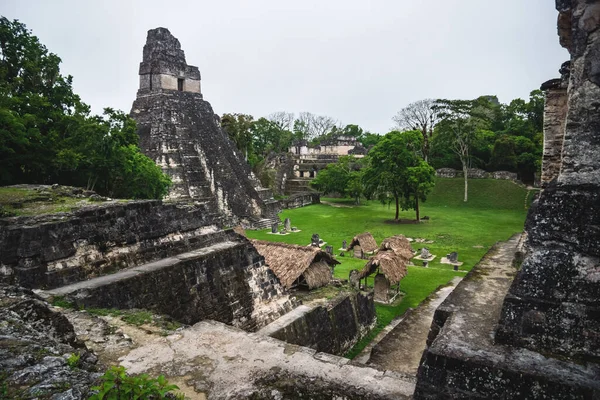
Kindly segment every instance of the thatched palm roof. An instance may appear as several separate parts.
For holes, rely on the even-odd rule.
[[[359,245],[364,252],[371,252],[376,251],[378,247],[376,242],[373,236],[368,232],[364,232],[354,237],[350,243],[349,250],[351,250],[354,246]]]
[[[310,290],[311,289],[321,287],[327,285],[331,281],[332,275],[331,269],[327,261],[322,260],[317,262],[313,262],[302,274]]]
[[[301,246],[276,242],[272,242],[259,240],[251,240],[256,249],[265,259],[267,264],[273,271],[284,287],[290,288],[297,279],[303,275],[310,288],[322,286],[330,281],[331,275],[330,265],[340,264],[332,256],[316,247],[310,246]]]
[[[369,261],[360,273],[361,279],[372,274],[379,268],[379,272],[385,275],[392,285],[397,283],[407,275],[407,265],[410,259],[413,255],[410,243],[403,235],[397,235],[386,239],[382,243],[380,250],[375,255],[371,257]]]
[[[411,259],[414,255],[411,245],[407,238],[403,235],[396,235],[391,237],[384,239],[380,247],[380,251],[392,250],[396,254],[401,256],[407,260]]]

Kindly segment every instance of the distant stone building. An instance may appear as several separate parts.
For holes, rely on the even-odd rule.
[[[337,135],[330,139],[322,141],[319,145],[314,146],[310,146],[307,141],[296,141],[290,148],[289,152],[302,159],[311,159],[311,156],[326,155],[333,157],[337,157],[352,154],[353,151],[358,148],[364,148],[360,142],[353,136],[341,135]],[[356,157],[363,157],[366,152],[363,154],[356,154]]]
[[[262,188],[252,177],[249,167],[220,126],[219,117],[214,113],[210,104],[201,95],[200,73],[197,67],[188,65],[178,40],[165,27],[149,30],[140,68],[140,86],[130,114],[137,121],[141,150],[156,162],[172,179],[173,185],[168,195],[169,199],[188,198],[214,201],[219,212],[236,219],[263,226],[269,226],[268,220],[276,217],[279,208],[270,191]]]
[[[292,194],[310,191],[309,182],[316,177],[319,171],[325,168],[329,164],[336,163],[341,156],[351,155],[357,158],[362,158],[367,154],[367,150],[354,136],[338,135],[323,141],[317,145],[310,145],[307,141],[303,140],[294,142],[289,149],[293,162],[287,165],[289,171],[285,171],[285,181],[282,185],[286,194]]]

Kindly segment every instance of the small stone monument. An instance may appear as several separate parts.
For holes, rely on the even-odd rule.
[[[458,256],[457,252],[452,252],[446,256],[449,262],[453,263],[457,263],[458,261]]]
[[[377,274],[374,279],[374,301],[384,303],[388,303],[390,299],[389,295],[390,287],[390,283],[388,279],[382,274]]]
[[[320,247],[320,239],[319,234],[316,233],[312,235],[311,240],[311,246],[318,247]]]
[[[354,269],[350,271],[349,276],[349,280],[350,286],[356,289],[360,289],[360,274],[358,270]]]
[[[333,246],[326,246],[326,253],[332,255],[333,257]]]
[[[290,218],[286,218],[284,222],[284,228],[287,232],[291,231],[291,223]]]
[[[431,256],[431,254],[427,247],[423,247],[421,250],[420,258],[421,257],[423,259],[429,259]]]
[[[343,240],[342,245],[342,249],[345,249],[343,250],[347,249],[347,241],[345,240]]]
[[[277,222],[276,222],[272,224],[271,229],[271,233],[275,234],[278,233],[278,227],[279,223]]]
[[[459,269],[459,265],[454,264],[456,265],[453,266],[454,270],[454,271],[458,271]]]

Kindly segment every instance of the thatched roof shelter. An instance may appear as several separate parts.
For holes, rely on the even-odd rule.
[[[374,252],[378,247],[376,242],[373,236],[368,232],[364,232],[354,237],[351,242],[349,246],[349,251],[353,248],[358,245],[365,252]]]
[[[411,245],[407,238],[403,235],[397,235],[384,239],[380,247],[380,251],[384,251],[391,250],[396,254],[406,259],[407,261],[413,257],[414,255]]]
[[[407,275],[407,265],[413,254],[409,241],[402,235],[397,235],[392,237],[387,238],[383,241],[379,251],[375,255],[371,257],[369,261],[360,273],[360,279],[364,278],[372,274],[378,269],[381,274],[385,275],[391,284],[396,284]]]
[[[361,279],[366,277],[374,273],[379,268],[380,273],[384,274],[391,284],[396,284],[407,275],[407,261],[402,257],[397,255],[392,251],[382,251],[373,256],[365,266],[359,275]]]
[[[310,289],[317,288],[328,284],[332,277],[331,266],[339,264],[332,256],[319,248],[310,246],[301,246],[282,243],[257,240],[251,240],[256,249],[265,259],[267,264],[273,271],[280,281],[283,286],[289,289],[298,285],[306,285]]]

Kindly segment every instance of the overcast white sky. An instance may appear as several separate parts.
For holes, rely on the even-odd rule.
[[[419,1],[397,0],[382,1],[334,0],[259,0],[133,1],[1,0],[0,14],[24,22],[48,49],[62,57],[62,73],[74,75],[74,90],[98,113],[107,105],[129,112],[138,87],[138,69],[147,30],[160,26],[168,28],[181,42],[188,64],[199,66],[202,76],[202,92],[218,114],[229,112],[248,113],[257,118],[278,111],[298,112],[305,111],[331,116],[346,124],[353,123],[373,132],[384,133],[393,125],[391,117],[410,102],[425,98],[473,98],[485,94],[496,94],[503,103],[518,97],[525,98],[544,81],[558,76],[558,68],[569,56],[557,43],[555,2],[544,0],[437,0]]]

